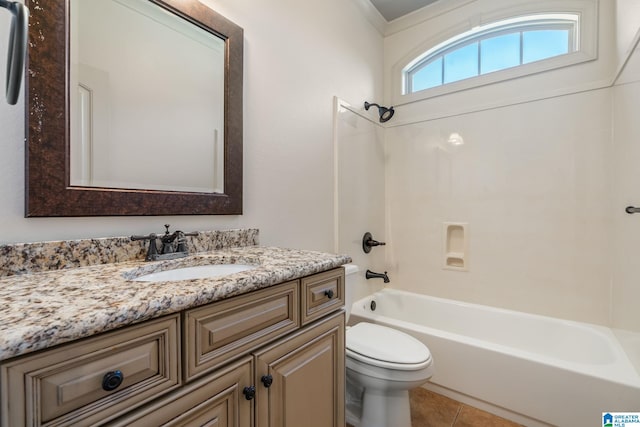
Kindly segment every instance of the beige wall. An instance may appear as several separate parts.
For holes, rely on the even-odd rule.
[[[609,254],[610,207],[609,198],[611,103],[609,91],[605,89],[472,113],[387,130],[387,191],[389,239],[393,242],[388,259],[389,268],[397,279],[393,286],[421,293],[554,316],[599,323],[608,323],[610,285]],[[468,272],[444,269],[443,225],[446,221],[468,223]],[[453,146],[446,141],[453,131],[464,137],[464,146]]]
[[[386,270],[385,257],[387,246],[374,247],[368,254],[362,250],[362,239],[366,232],[372,233],[374,239],[383,242],[387,241],[385,230],[386,197],[385,186],[385,149],[384,144],[385,130],[371,115],[362,115],[362,104],[351,104],[341,100],[336,100],[335,138],[336,150],[336,200],[337,204],[336,215],[336,252],[349,254],[360,270],[353,279],[354,283],[347,293],[347,306],[349,310],[351,302],[371,294],[381,289],[385,285],[381,279],[365,280],[366,269],[382,273]],[[391,281],[396,279],[391,275]]]
[[[611,310],[612,323],[614,327],[640,332],[640,311],[637,306],[640,299],[640,214],[629,215],[623,210],[627,206],[640,206],[640,122],[637,115],[640,110],[640,53],[636,47],[632,57],[617,83],[613,88],[613,184],[612,188],[613,210],[613,254],[612,258],[613,294]],[[640,342],[636,342],[639,361],[640,359]]]
[[[382,91],[382,37],[367,20],[354,2],[341,0],[271,0],[267,2],[251,0],[208,0],[218,11],[245,29],[244,115],[244,216],[228,216],[24,219],[24,133],[23,104],[8,106],[3,100],[0,104],[0,243],[121,235],[162,231],[162,224],[169,223],[184,230],[199,229],[221,229],[237,227],[259,227],[263,244],[333,251],[333,164],[332,141],[333,95],[357,100],[381,97]],[[0,57],[4,68],[8,31],[0,33]],[[0,29],[8,29],[9,14],[0,13]],[[0,70],[0,80],[4,82],[4,72]]]
[[[616,52],[619,62],[625,59],[633,48],[634,39],[638,36],[637,32],[640,27],[640,2],[633,0],[615,0],[616,32]]]

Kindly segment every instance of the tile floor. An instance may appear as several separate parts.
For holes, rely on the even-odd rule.
[[[446,397],[421,388],[417,388],[410,391],[410,398],[412,427],[521,427],[520,425],[473,407],[467,405]]]
[[[520,425],[513,422],[438,394],[432,392],[422,388],[417,388],[410,391],[410,398],[412,427],[519,427]]]

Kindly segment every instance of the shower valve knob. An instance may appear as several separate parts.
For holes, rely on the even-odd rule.
[[[374,240],[371,233],[370,232],[366,232],[363,237],[362,242],[362,246],[363,250],[365,253],[369,253],[371,251],[372,247],[379,246],[383,246],[387,244],[385,242],[381,242]]]

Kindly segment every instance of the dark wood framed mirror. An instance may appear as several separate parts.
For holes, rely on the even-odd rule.
[[[242,214],[243,155],[242,150],[243,126],[243,29],[236,25],[197,0],[146,0],[185,22],[216,36],[224,42],[223,53],[224,57],[223,110],[224,141],[220,153],[223,169],[219,173],[221,185],[217,190],[215,186],[209,191],[185,190],[181,187],[155,189],[101,185],[86,185],[71,182],[71,119],[70,2],[81,2],[87,0],[50,0],[44,8],[36,0],[26,0],[31,12],[26,83],[26,217],[90,216]],[[161,154],[166,154],[161,161],[139,159],[136,164],[151,163],[153,167],[171,176],[190,173],[189,167],[175,167],[173,155],[164,153],[165,148],[157,148]],[[175,137],[175,145],[181,146],[181,136]],[[126,2],[114,0],[126,6]]]

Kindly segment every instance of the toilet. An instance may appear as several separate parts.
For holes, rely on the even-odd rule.
[[[346,359],[347,393],[346,412],[347,422],[355,427],[411,427],[408,391],[425,383],[432,376],[433,362],[429,350],[423,343],[403,332],[384,326],[366,322],[362,322],[347,328],[346,335]],[[345,266],[345,285],[347,320],[349,315],[352,301],[349,297],[358,281],[358,267],[350,264]]]

